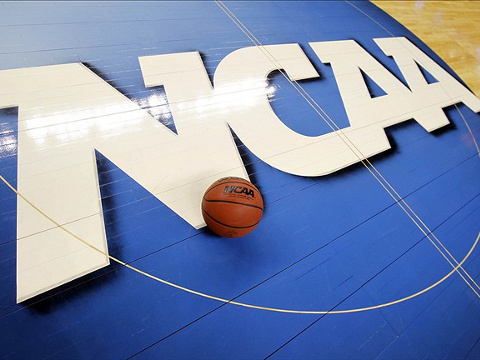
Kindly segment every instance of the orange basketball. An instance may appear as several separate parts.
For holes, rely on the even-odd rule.
[[[221,236],[231,238],[235,238],[243,236],[251,232],[258,224],[263,214],[263,199],[258,189],[251,183],[245,179],[234,177],[229,177],[220,179],[212,184],[206,191],[203,197],[202,204],[202,212],[205,222],[212,231]]]

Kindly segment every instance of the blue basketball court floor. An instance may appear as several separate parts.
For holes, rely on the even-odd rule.
[[[480,247],[476,247],[480,236],[480,102],[448,65],[412,33],[370,2],[333,1],[329,2],[46,2],[0,2],[0,358],[14,359],[480,359]],[[250,180],[262,193],[266,209],[259,225],[250,235],[236,239],[220,238],[205,227],[200,208],[203,193],[217,178],[235,176]]]

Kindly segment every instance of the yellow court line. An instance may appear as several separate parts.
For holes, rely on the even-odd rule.
[[[66,228],[41,210],[24,196],[0,174],[0,180],[6,184],[19,197],[26,202],[39,213],[66,233],[78,240],[93,250],[107,257],[111,260],[125,267],[138,273],[161,283],[186,292],[206,298],[228,304],[254,309],[283,313],[302,314],[340,314],[353,313],[383,308],[403,302],[414,298],[432,289],[440,284],[450,277],[469,257],[473,251],[480,238],[480,231],[474,244],[459,265],[438,281],[426,288],[413,294],[403,298],[389,302],[377,305],[367,307],[342,310],[303,310],[287,309],[268,307],[245,303],[234,301],[211,295],[182,286],[168,281],[151,274],[122,261],[115,257],[110,255],[81,238]]]
[[[448,250],[444,245],[421,219],[408,204],[404,201],[405,204],[414,215],[422,224],[432,235],[442,247],[450,256],[454,261],[454,262],[458,264],[458,262],[452,254]],[[468,123],[460,110],[456,104],[453,104],[461,117],[467,128],[471,136],[477,150],[478,154],[480,158],[480,150],[475,137]],[[366,13],[348,1],[345,1],[350,5],[363,14],[378,25],[391,36],[396,37],[390,31]],[[400,196],[395,190],[374,166],[367,158],[367,161],[400,198]],[[468,277],[479,290],[480,287],[470,275],[463,267],[460,267]],[[448,95],[448,91],[444,93]]]
[[[303,310],[287,309],[268,307],[245,303],[234,301],[211,295],[185,287],[179,285],[168,281],[153,275],[120,260],[112,256],[91,244],[72,232],[45,213],[23,195],[0,174],[0,180],[6,184],[20,198],[57,227],[93,250],[107,257],[111,260],[129,269],[154,280],[161,283],[186,292],[199,296],[224,303],[254,309],[284,313],[303,314],[340,314],[353,313],[383,308],[412,299],[436,287],[450,277],[454,272],[458,270],[469,257],[475,248],[480,238],[480,231],[473,245],[462,261],[447,274],[439,280],[426,288],[413,294],[400,299],[368,307],[356,308],[341,310]],[[473,133],[471,132],[472,137],[476,143]],[[478,152],[480,157],[480,150]]]
[[[329,127],[336,133],[350,150],[357,156],[359,160],[379,183],[395,201],[412,221],[434,246],[453,268],[455,268],[450,259],[444,254],[430,237],[430,233],[433,237],[454,261],[458,266],[458,262],[456,259],[436,236],[421,219],[416,213],[385,178],[380,172],[344,133],[342,129],[337,125],[321,107],[297,81],[290,79],[281,68],[281,65],[249,30],[233,13],[222,1],[216,1],[217,4],[235,24],[254,44],[258,48],[263,52],[276,67],[278,67],[280,72],[287,80],[300,94]],[[463,274],[457,271],[460,276],[469,286],[480,299],[480,295],[474,287],[464,278]],[[371,170],[368,165],[375,171],[390,189],[394,192],[398,199],[393,195]],[[461,269],[480,291],[480,287],[468,273],[464,268],[460,266]],[[427,232],[423,229],[405,208],[402,203],[408,208],[416,219],[426,228]],[[388,33],[393,37],[393,33]],[[324,115],[320,114],[319,109]],[[382,27],[385,31],[389,31]],[[348,143],[354,147],[352,148]],[[357,151],[357,154],[353,148]]]

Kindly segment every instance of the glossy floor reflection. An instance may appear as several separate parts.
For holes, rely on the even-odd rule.
[[[371,359],[480,358],[480,246],[480,159],[476,141],[480,138],[480,101],[460,83],[448,64],[409,30],[370,2],[271,1],[257,2],[0,2],[0,245],[0,358],[77,359]],[[228,175],[248,177],[261,192],[266,210],[256,230],[237,240],[220,238],[203,226],[200,208],[202,193],[216,178]]]

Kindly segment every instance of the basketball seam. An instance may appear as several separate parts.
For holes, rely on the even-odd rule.
[[[250,204],[246,204],[241,202],[230,201],[224,200],[208,200],[204,198],[204,201],[207,202],[222,203],[226,203],[237,204],[251,207],[256,208],[262,211],[263,214],[263,209],[262,207]]]
[[[229,228],[242,229],[247,229],[252,227],[256,225],[260,222],[260,220],[253,224],[248,226],[243,227],[228,225],[221,222],[215,219],[202,207],[202,211],[212,220],[221,225]]]

